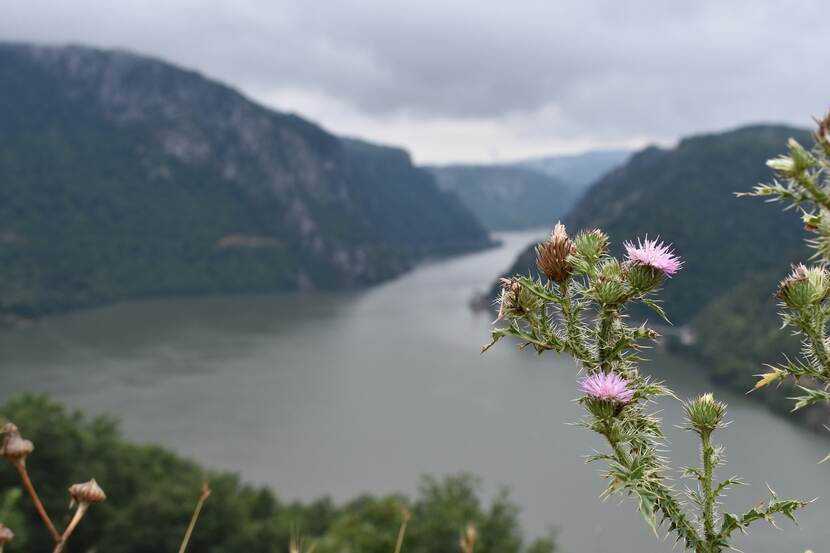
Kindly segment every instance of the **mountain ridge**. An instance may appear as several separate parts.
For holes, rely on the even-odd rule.
[[[402,150],[367,144],[362,150],[301,117],[264,108],[226,85],[168,63],[120,50],[0,43],[0,193],[0,285],[0,311],[32,316],[135,297],[272,291],[302,288],[337,288],[369,285],[402,274],[421,258],[489,247],[492,243],[480,223],[453,197],[440,192],[430,174],[416,167]],[[404,195],[409,201],[391,201]]]

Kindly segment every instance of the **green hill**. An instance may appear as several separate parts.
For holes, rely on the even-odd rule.
[[[478,165],[451,165],[430,167],[441,189],[456,194],[467,207],[491,230],[534,228],[550,225],[560,218],[572,207],[579,195],[577,188],[546,174],[518,167]]]
[[[810,138],[808,131],[786,127],[758,125],[722,133],[702,135],[684,139],[673,149],[648,148],[634,155],[626,165],[612,171],[592,186],[563,220],[570,230],[597,226],[608,232],[617,249],[623,240],[646,236],[658,236],[673,244],[686,263],[683,270],[664,287],[665,307],[674,323],[685,324],[704,306],[756,273],[778,269],[784,272],[791,261],[805,257],[807,250],[803,243],[803,233],[793,221],[791,213],[783,213],[779,207],[760,205],[756,202],[736,199],[733,192],[750,189],[756,183],[770,179],[772,175],[765,165],[766,160],[779,154],[790,136],[809,144]],[[533,248],[529,247],[519,258],[509,273],[535,272]]]
[[[454,197],[439,190],[430,174],[413,166],[405,151],[339,139],[300,117],[261,107],[225,85],[160,61],[122,52],[76,47],[44,47],[0,43],[0,231],[0,313],[29,316],[137,297],[267,291],[302,288],[336,288],[371,284],[399,275],[420,258],[485,247],[491,243],[484,228]]]

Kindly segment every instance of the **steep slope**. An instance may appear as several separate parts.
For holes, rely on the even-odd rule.
[[[523,160],[514,163],[513,166],[524,168],[546,174],[559,179],[578,189],[583,189],[592,184],[612,169],[624,164],[631,156],[633,152],[626,150],[595,150],[579,154],[548,156]]]
[[[772,177],[764,162],[779,153],[790,135],[805,143],[811,143],[808,131],[780,126],[753,126],[723,133],[698,136],[682,140],[675,149],[667,150],[649,148],[638,153],[625,165],[611,172],[590,188],[564,220],[571,230],[597,226],[608,232],[617,246],[623,240],[646,235],[659,236],[673,243],[686,262],[684,270],[665,286],[664,297],[666,307],[674,323],[686,323],[705,305],[742,282],[750,275],[783,267],[785,272],[788,262],[805,257],[803,233],[792,221],[792,213],[782,213],[780,208],[734,198],[734,191],[748,190],[756,183]],[[532,247],[528,247],[511,269],[511,273],[535,270]]]
[[[531,228],[550,225],[560,218],[572,207],[578,196],[576,189],[558,179],[538,172],[516,167],[479,165],[449,165],[428,168],[436,178],[439,187],[443,190],[455,193],[468,208],[491,230]]]
[[[32,315],[132,297],[367,285],[398,275],[421,257],[488,246],[487,232],[456,199],[439,191],[430,175],[412,165],[405,151],[341,140],[302,118],[265,109],[225,86],[163,62],[118,51],[2,44],[0,48],[0,231],[0,311]]]

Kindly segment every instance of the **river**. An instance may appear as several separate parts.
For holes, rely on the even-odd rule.
[[[501,248],[426,264],[398,280],[358,293],[308,293],[247,297],[139,301],[49,318],[31,326],[0,333],[0,363],[3,373],[2,399],[24,390],[39,390],[91,414],[105,413],[118,416],[129,439],[162,444],[212,467],[239,472],[247,482],[270,485],[282,498],[309,499],[328,494],[341,501],[362,492],[414,492],[419,475],[468,471],[482,476],[488,495],[504,484],[521,507],[524,526],[533,536],[555,527],[562,550],[570,553],[670,551],[672,543],[657,540],[640,520],[632,503],[598,499],[604,487],[599,465],[584,465],[584,456],[603,445],[598,437],[566,423],[578,420],[582,408],[574,404],[576,368],[570,359],[519,352],[507,339],[483,356],[478,350],[488,340],[489,314],[471,312],[467,305],[474,291],[484,289],[538,233],[505,233]],[[720,393],[730,404],[730,427],[721,433],[730,462],[721,472],[724,478],[738,471],[750,484],[728,497],[728,508],[748,507],[765,496],[767,481],[783,496],[827,496],[802,514],[798,528],[782,521],[783,532],[762,524],[736,544],[747,553],[802,553],[807,547],[821,552],[830,539],[830,466],[816,464],[830,449],[830,442],[774,416],[744,397]],[[655,351],[644,371],[659,375],[682,397],[710,390],[698,367]],[[679,403],[661,404],[678,465],[696,463],[694,437],[671,426],[681,424]]]

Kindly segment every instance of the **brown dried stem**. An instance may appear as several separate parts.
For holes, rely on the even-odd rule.
[[[179,553],[184,553],[186,549],[193,531],[197,522],[199,516],[204,504],[211,492],[207,481],[204,481],[202,485],[202,489],[198,500],[193,512],[190,522],[188,526],[179,550]]]
[[[409,511],[403,506],[401,509],[402,516],[402,520],[397,539],[395,549],[395,553],[400,553],[402,546],[410,515]]]
[[[62,553],[66,543],[88,510],[89,503],[81,502],[78,507],[72,519],[57,543],[53,553]]]
[[[19,473],[24,487],[29,494],[39,515],[47,527],[50,533],[56,542],[60,543],[61,539],[61,535],[55,526],[52,522],[39,497],[29,476],[24,458],[13,462]]]

